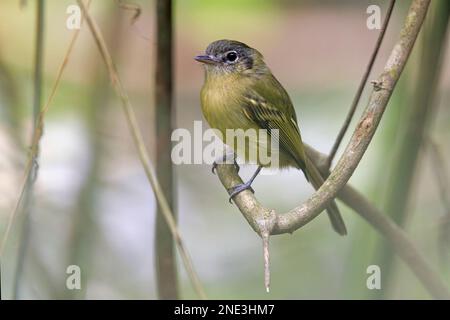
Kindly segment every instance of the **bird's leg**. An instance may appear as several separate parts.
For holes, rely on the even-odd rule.
[[[227,163],[229,156],[229,154],[224,154],[226,155],[223,155],[219,162],[215,161],[214,161],[212,166],[212,170],[211,170],[214,175],[217,168],[218,164],[220,163],[221,164]],[[236,156],[233,152],[233,162],[236,168],[237,172],[239,172],[240,168],[237,162],[236,161]]]
[[[250,179],[246,183],[240,184],[235,186],[229,190],[230,198],[229,196],[229,201],[231,204],[231,201],[234,196],[247,189],[250,189],[254,194],[254,190],[251,188],[251,184],[252,184],[254,180],[260,172],[262,168],[262,166],[258,166],[257,170],[255,172]]]

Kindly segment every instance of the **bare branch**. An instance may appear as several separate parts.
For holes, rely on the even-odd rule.
[[[192,283],[195,290],[201,299],[205,299],[206,297],[200,281],[182,239],[169,204],[163,192],[160,184],[154,172],[143,137],[139,128],[138,122],[127,93],[123,87],[120,77],[111,56],[101,31],[95,20],[91,16],[82,0],[77,1],[82,10],[90,30],[106,66],[114,89],[118,97],[120,98],[127,122],[142,165],[153,192],[160,207],[165,219],[179,252],[187,273]]]
[[[298,207],[283,215],[279,215],[277,223],[272,233],[279,233],[292,232],[315,218],[337,194],[340,189],[345,185],[355,170],[371,141],[394,88],[408,59],[427,12],[430,0],[414,0],[410,8],[405,23],[400,33],[400,37],[393,49],[382,74],[377,80],[380,85],[380,89],[374,89],[370,97],[369,102],[362,116],[357,125],[355,130],[345,151],[338,163],[322,186],[302,206]]]
[[[14,222],[23,197],[27,182],[30,176],[35,158],[38,153],[38,146],[43,133],[44,119],[50,107],[54,97],[59,87],[64,70],[67,65],[75,43],[81,29],[74,30],[74,32],[62,62],[59,68],[56,79],[46,103],[41,110],[37,119],[30,149],[30,153],[24,171],[24,175],[19,189],[18,198],[15,202],[13,210],[8,219],[7,227],[2,239],[0,250],[0,257],[2,257],[12,226]]]
[[[24,217],[21,226],[16,271],[14,277],[13,298],[17,300],[19,293],[19,289],[29,243],[30,235],[32,231],[32,226],[30,223],[30,216],[32,211],[32,207],[34,183],[37,177],[38,171],[38,150],[34,157],[30,175],[27,180],[25,188],[25,197],[23,203],[23,207]],[[38,125],[37,121],[39,117],[42,102],[43,80],[44,56],[45,21],[45,0],[40,0],[36,2],[36,34],[34,58],[33,97],[33,135],[36,130]],[[37,149],[40,147],[37,144]]]
[[[381,84],[379,89],[373,90],[367,106],[361,118],[343,155],[322,186],[302,205],[284,214],[278,215],[271,234],[290,233],[298,229],[316,217],[338,193],[341,188],[345,185],[355,170],[374,135],[393,90],[407,61],[426,14],[430,0],[415,0],[411,6],[404,25],[400,33],[400,38],[394,47],[382,74],[377,81]],[[239,209],[246,211],[250,209],[264,211],[264,210],[254,197],[250,197],[251,191],[245,190],[233,198]],[[228,174],[219,176],[222,182],[227,189],[243,182],[239,177],[233,176],[232,168],[227,168]],[[249,221],[253,228],[260,234],[261,228],[253,221]],[[217,171],[222,173],[225,168]],[[251,219],[251,214],[247,220]]]
[[[400,33],[400,37],[393,49],[382,74],[378,79],[376,88],[372,91],[368,105],[361,118],[343,155],[325,182],[304,204],[284,214],[277,214],[273,211],[262,206],[250,190],[246,190],[235,196],[234,201],[252,228],[262,237],[266,231],[267,225],[263,221],[269,217],[275,215],[275,220],[271,225],[270,235],[293,232],[309,222],[325,209],[327,203],[337,196],[341,197],[355,209],[361,210],[366,209],[362,212],[357,211],[378,229],[391,242],[398,255],[404,260],[434,297],[441,298],[449,298],[450,294],[438,277],[420,255],[406,235],[395,224],[384,217],[377,209],[372,207],[367,201],[349,186],[345,186],[358,165],[374,134],[394,88],[404,68],[426,15],[430,0],[414,0],[410,8],[404,25]],[[217,169],[218,177],[227,190],[242,182],[234,165],[218,164]],[[319,157],[311,148],[307,148],[307,153],[314,161],[317,166],[328,169],[326,157]]]
[[[396,253],[407,265],[414,273],[427,289],[433,297],[443,299],[450,299],[450,294],[440,278],[417,249],[406,233],[392,221],[383,213],[375,207],[362,195],[350,185],[347,185],[342,188],[337,197],[341,200],[367,221],[379,232],[384,236]],[[248,191],[243,191],[244,197],[236,201],[237,206],[255,231],[263,237],[264,224],[264,220],[275,222],[272,218],[278,216],[274,211],[266,208],[261,205],[252,192]],[[226,164],[220,164],[217,168],[217,174],[225,188],[235,185],[242,182],[234,165]],[[308,156],[319,169],[325,177],[329,174],[326,155],[319,152],[306,144],[305,149]]]
[[[328,167],[330,167],[333,160],[338,150],[344,136],[350,124],[360,100],[366,83],[370,74],[376,58],[377,56],[387,28],[396,0],[391,0],[389,6],[387,10],[386,16],[381,29],[376,43],[368,64],[362,78],[356,93],[353,100],[349,111],[343,125],[340,130],[332,148],[327,159]]]

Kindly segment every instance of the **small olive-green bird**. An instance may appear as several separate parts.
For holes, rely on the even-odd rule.
[[[225,138],[227,129],[237,130],[260,129],[265,129],[269,134],[278,128],[278,144],[279,168],[293,167],[302,170],[307,180],[313,185],[316,190],[321,186],[324,180],[317,168],[306,155],[302,141],[295,111],[289,95],[264,62],[262,54],[245,44],[237,41],[229,40],[218,40],[208,46],[204,55],[194,57],[205,66],[205,82],[201,91],[201,103],[204,116],[211,127],[220,131]],[[326,209],[335,231],[342,235],[347,234],[345,225],[337,206],[333,200]],[[259,163],[258,169],[248,182],[233,188],[230,199],[243,190],[251,188],[251,184],[265,164]],[[251,142],[246,148],[265,148],[270,151],[269,140]],[[233,142],[235,152],[239,155],[240,151]],[[243,151],[248,154],[248,149]]]

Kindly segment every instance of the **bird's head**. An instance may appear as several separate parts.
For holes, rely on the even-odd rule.
[[[204,64],[207,74],[232,74],[234,73],[249,74],[257,73],[266,68],[262,55],[256,50],[241,42],[233,40],[217,40],[208,45],[204,55],[195,56],[195,60]]]

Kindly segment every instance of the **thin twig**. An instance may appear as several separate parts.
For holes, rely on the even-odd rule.
[[[124,0],[116,0],[120,9],[131,11],[134,12],[134,13],[131,20],[131,24],[134,24],[141,15],[142,11],[142,9],[140,5],[138,4],[125,2]]]
[[[188,253],[187,249],[184,245],[169,205],[164,195],[154,172],[143,137],[140,131],[137,119],[126,91],[124,89],[119,76],[100,29],[95,21],[87,11],[83,0],[77,0],[84,14],[90,30],[102,57],[105,63],[114,89],[122,103],[123,110],[131,132],[133,140],[137,149],[141,163],[157,200],[161,208],[161,212],[164,216],[174,239],[187,273],[193,285],[194,289],[200,298],[204,299],[206,296]]]
[[[368,147],[374,135],[393,90],[407,61],[426,14],[430,0],[414,0],[411,6],[403,28],[400,33],[400,37],[394,48],[378,81],[383,89],[374,89],[367,106],[353,134],[343,155],[330,175],[318,190],[305,202],[287,213],[279,215],[271,234],[290,233],[301,227],[316,217],[325,209],[327,205],[347,182],[355,170]],[[244,200],[248,200],[248,195],[253,193],[249,190],[245,190],[234,197],[234,201],[240,209],[246,210],[247,205],[255,206],[254,202],[247,204]],[[221,176],[221,181],[229,188],[233,187],[237,181],[236,177]]]
[[[47,102],[41,110],[37,122],[36,129],[34,132],[30,149],[28,160],[25,166],[24,175],[19,189],[18,198],[15,202],[13,210],[9,217],[5,233],[4,233],[0,249],[0,257],[2,257],[10,232],[12,226],[16,216],[24,194],[26,183],[29,178],[33,164],[33,160],[36,156],[38,152],[38,146],[43,133],[44,119],[49,109],[55,95],[60,84],[63,73],[67,65],[72,51],[79,34],[80,29],[75,30],[58,71],[56,79]]]
[[[337,197],[370,223],[389,243],[395,252],[414,273],[433,297],[443,299],[450,299],[450,294],[443,281],[420,253],[412,241],[405,232],[382,212],[375,207],[362,195],[355,189],[348,184],[342,188]],[[237,204],[245,218],[256,232],[260,233],[262,221],[267,220],[267,214],[272,216],[279,217],[274,211],[266,208],[261,205],[252,192],[245,193],[245,197],[237,200]],[[234,165],[226,164],[219,164],[216,170],[217,174],[225,188],[228,188],[242,182]],[[305,150],[308,156],[319,169],[325,177],[329,174],[325,155],[305,144]]]
[[[406,263],[417,276],[432,295],[438,298],[448,298],[450,293],[439,276],[424,257],[420,253],[404,230],[402,229],[384,213],[379,210],[369,202],[366,198],[350,185],[345,185],[338,195],[339,200],[340,199],[362,217],[385,237],[385,240],[389,243],[389,247],[393,247],[396,254],[406,262]],[[326,159],[325,155],[320,153],[306,145],[306,152],[318,165],[319,169],[324,176],[329,175],[328,167],[323,165],[324,161],[320,159]]]
[[[264,269],[264,283],[267,294],[270,290],[270,254],[269,247],[270,233],[273,228],[276,221],[276,215],[274,211],[270,210],[261,216],[262,219],[258,220],[258,224],[261,238],[262,238],[263,251]]]
[[[78,265],[83,272],[81,280],[81,288],[77,290],[69,290],[65,287],[59,285],[55,297],[59,299],[82,300],[86,299],[86,295],[91,278],[92,262],[94,253],[91,244],[95,240],[99,228],[97,219],[96,210],[99,201],[98,197],[99,181],[105,158],[101,156],[105,150],[104,142],[102,136],[98,134],[98,128],[110,122],[104,116],[107,110],[111,94],[109,79],[103,71],[104,66],[95,59],[92,59],[87,67],[90,71],[91,80],[87,94],[89,107],[85,117],[87,140],[90,156],[83,182],[76,199],[77,204],[71,215],[72,220],[70,229],[68,233],[68,240],[66,260],[65,266]],[[121,35],[123,16],[121,12],[110,6],[102,14],[106,28],[106,38],[111,44],[111,53],[117,53],[123,44],[124,39]]]
[[[266,233],[262,235],[263,247],[264,270],[264,277],[265,281],[264,281],[266,292],[269,293],[270,291],[270,258],[269,243],[270,235]]]
[[[343,155],[322,186],[302,205],[284,214],[277,214],[270,234],[292,233],[315,218],[327,206],[328,202],[338,196],[357,167],[372,139],[394,88],[404,68],[426,15],[430,0],[414,0],[409,10],[403,27],[400,33],[400,37],[393,49],[382,74],[377,81],[379,85],[373,91],[368,104]],[[421,260],[421,265],[427,265],[418,253],[411,254],[416,251],[410,242],[408,247],[412,252],[397,252],[408,264],[432,295],[438,298],[449,298],[450,294],[438,277],[432,272],[431,268],[426,267],[419,270],[414,265],[417,259]],[[260,221],[272,211],[262,206],[251,191],[245,190],[234,197],[234,202],[254,230],[261,235],[264,229]],[[221,164],[217,165],[217,174],[223,185],[227,190],[242,182],[234,165]],[[327,161],[321,159],[315,162],[318,167]],[[366,214],[372,215],[378,211],[373,210]],[[397,229],[388,231],[395,233]],[[378,229],[383,228],[378,225]]]
[[[34,128],[32,129],[36,130],[37,123],[36,120],[38,119],[40,112],[42,98],[42,78],[43,70],[44,48],[44,37],[45,19],[44,15],[45,7],[45,0],[38,0],[37,3],[36,39],[35,57],[34,60],[35,68],[34,73],[33,108],[33,118],[34,122],[33,124]]]
[[[36,33],[34,59],[33,99],[32,109],[33,129],[32,137],[37,127],[37,122],[40,112],[42,97],[43,83],[42,83],[44,63],[44,44],[45,22],[45,0],[38,0],[36,3]],[[13,299],[18,299],[20,280],[23,270],[30,237],[32,231],[30,222],[30,218],[32,207],[34,183],[37,177],[38,171],[38,150],[34,157],[30,175],[26,183],[25,190],[25,197],[23,209],[24,213],[23,221],[19,238],[19,246],[16,270],[14,277],[13,292]]]
[[[390,20],[390,19],[396,0],[391,0],[381,29],[374,48],[369,61],[353,100],[350,109],[344,122],[340,130],[332,148],[327,159],[328,167],[331,167],[332,162],[338,150],[344,136],[347,131],[358,105],[369,76],[377,56]]]

